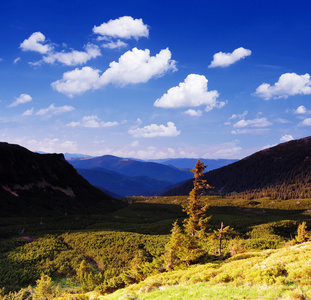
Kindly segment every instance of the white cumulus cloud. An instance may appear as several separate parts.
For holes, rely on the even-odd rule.
[[[73,50],[70,52],[63,52],[65,51],[59,52],[49,53],[48,55],[43,57],[42,61],[46,63],[53,64],[56,62],[58,62],[68,66],[73,66],[80,65],[85,63],[89,60],[96,57],[101,56],[101,53],[97,45],[91,44],[87,44],[85,47],[85,51],[81,51]]]
[[[299,126],[311,126],[311,118],[308,118],[299,123]]]
[[[256,128],[263,127],[267,127],[271,125],[272,123],[267,120],[267,119],[263,117],[264,118],[258,118],[251,120],[246,120],[244,119],[237,122],[233,125],[234,128],[238,128],[253,127],[258,127]]]
[[[203,111],[199,110],[188,109],[188,110],[183,113],[186,114],[190,116],[202,116],[202,112]]]
[[[20,104],[22,104],[32,101],[32,97],[30,95],[26,94],[21,94],[14,102],[9,105],[9,107],[15,107],[19,105]]]
[[[170,70],[176,71],[175,61],[171,59],[171,53],[169,49],[164,49],[159,52],[156,56],[150,56],[150,50],[146,49],[144,50],[140,50],[134,47],[132,50],[125,53],[120,57],[118,62],[114,61],[110,63],[109,68],[105,71],[101,77],[102,84],[112,83],[123,86],[128,84],[141,83],[146,82],[153,77],[159,77],[163,75]]]
[[[44,35],[40,32],[34,32],[29,38],[24,40],[20,45],[20,48],[24,51],[34,51],[44,55],[41,61],[33,62],[29,63],[34,66],[39,66],[43,63],[53,64],[57,62],[61,63],[65,65],[70,66],[80,65],[85,63],[89,60],[97,57],[101,55],[101,53],[98,46],[90,43],[85,46],[85,51],[81,51],[73,50],[69,52],[61,51],[55,51],[55,47],[50,43],[46,43],[46,39]],[[18,58],[13,62],[15,63],[21,58]]]
[[[208,81],[205,76],[201,75],[193,74],[189,74],[186,79],[177,86],[169,89],[163,96],[155,101],[154,106],[158,107],[167,108],[192,107],[197,107],[202,105],[206,105],[206,112],[216,107],[220,107],[224,105],[224,102],[217,102],[217,98],[219,97],[219,93],[215,90],[211,91],[208,91],[208,87],[207,85]]]
[[[51,104],[48,108],[44,108],[37,111],[36,115],[56,114],[60,114],[72,111],[75,109],[73,106],[70,106],[66,105],[57,107],[53,104]]]
[[[293,140],[294,140],[293,136],[291,135],[285,134],[287,135],[282,136],[280,139],[280,141],[281,143],[286,142]]]
[[[256,90],[255,94],[267,100],[272,98],[276,99],[283,98],[288,98],[288,96],[299,95],[307,95],[311,94],[311,83],[310,76],[307,72],[305,75],[298,75],[295,73],[285,73],[280,76],[279,80],[275,84],[271,86],[270,84],[266,83],[261,84]]]
[[[124,42],[120,40],[116,40],[118,41],[111,41],[102,45],[105,48],[113,49],[125,47],[127,46],[127,43]]]
[[[109,84],[115,84],[120,86],[124,86],[128,84],[144,83],[154,77],[160,77],[170,70],[174,71],[176,70],[175,61],[171,59],[171,52],[167,49],[162,50],[155,56],[150,56],[150,52],[148,49],[144,50],[133,48],[132,50],[125,53],[120,57],[118,62],[114,61],[110,63],[109,68],[100,76],[100,70],[94,69],[90,67],[86,67],[67,72],[63,74],[63,78],[52,83],[52,87],[56,90],[70,97],[86,92],[87,90],[98,89]]]
[[[142,128],[136,128],[128,130],[129,134],[130,134],[136,138],[143,138],[164,137],[174,137],[179,135],[180,133],[173,122],[169,122],[168,121],[167,126],[163,125],[152,124],[144,127]]]
[[[251,55],[251,50],[246,49],[242,47],[236,49],[231,53],[225,53],[221,52],[214,54],[213,59],[213,60],[209,66],[209,68],[220,67],[226,67],[246,57]]]
[[[134,19],[130,16],[124,16],[114,20],[110,20],[106,23],[103,23],[99,26],[93,26],[93,32],[102,36],[108,36],[110,37],[127,39],[133,38],[137,39],[141,37],[149,37],[149,31],[148,26],[143,23],[142,19]]]
[[[92,116],[87,116],[83,117],[81,121],[73,122],[67,124],[68,127],[77,127],[92,128],[96,128],[111,127],[119,125],[119,123],[117,122],[108,122],[100,121],[99,117],[95,115],[90,115]]]
[[[53,49],[52,45],[48,44],[44,44],[46,40],[45,36],[40,32],[35,32],[27,39],[26,39],[20,44],[20,48],[24,51],[33,51],[38,52],[42,54],[45,54],[53,50]]]
[[[93,89],[97,89],[101,87],[99,80],[100,76],[100,70],[89,67],[84,67],[81,69],[76,68],[75,70],[66,72],[63,74],[63,78],[52,83],[52,87],[59,92],[64,94],[70,97],[81,94],[89,90]]]
[[[302,105],[298,107],[294,112],[296,114],[311,114],[311,110],[309,110],[304,106]]]

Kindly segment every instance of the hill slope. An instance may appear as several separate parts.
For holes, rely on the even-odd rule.
[[[276,199],[302,198],[311,197],[311,137],[290,141],[258,152],[237,162],[205,174],[204,179],[211,185],[215,187],[214,192],[239,197],[252,198],[269,197]],[[192,180],[190,180],[180,186],[165,193],[167,195],[185,195],[189,193],[193,186]]]
[[[42,154],[34,153],[18,145],[14,145],[6,143],[0,143],[0,215],[38,215],[55,213],[90,212],[100,208],[104,211],[111,211],[119,207],[119,203],[111,197],[94,187],[81,176],[77,172],[64,158],[63,154]]]

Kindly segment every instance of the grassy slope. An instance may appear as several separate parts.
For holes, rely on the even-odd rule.
[[[274,250],[269,250],[245,253],[236,255],[226,261],[194,266],[186,270],[180,270],[149,277],[144,281],[138,284],[130,286],[113,294],[101,297],[102,300],[113,300],[122,297],[130,299],[259,299],[280,299],[281,296],[291,299],[311,299],[311,272],[309,264],[311,257],[311,241],[300,245]],[[303,294],[305,298],[301,298]]]
[[[90,215],[66,216],[55,218],[0,218],[0,276],[0,286],[10,286],[27,285],[39,277],[42,270],[55,278],[70,276],[74,274],[82,259],[87,259],[90,264],[98,270],[102,269],[109,278],[109,269],[116,275],[124,270],[137,251],[143,247],[148,253],[157,256],[163,250],[173,222],[177,219],[182,220],[185,216],[181,209],[180,204],[186,201],[188,197],[139,197],[130,199],[132,204],[118,211],[104,215]],[[272,246],[275,248],[294,235],[298,222],[306,221],[310,229],[310,215],[311,199],[300,200],[272,201],[268,199],[261,199],[257,201],[223,199],[218,197],[209,197],[210,206],[208,214],[213,215],[209,223],[212,228],[218,227],[221,221],[235,228],[237,236],[247,238],[253,242],[247,246],[262,249]],[[198,283],[203,286],[225,281],[231,281],[230,276],[239,278],[243,282],[243,277],[229,274],[225,279],[221,279],[224,275],[223,270],[229,267],[229,262],[217,264],[193,267],[188,270],[169,273],[154,278],[163,285],[170,281],[170,276],[178,276],[174,283],[187,283],[201,281],[186,278],[194,278],[191,272],[198,276],[209,270],[221,274],[210,282]],[[261,252],[256,252],[251,259],[258,261],[263,258]],[[242,259],[238,261],[231,258],[231,266],[238,265],[247,261]],[[33,242],[26,242],[23,237],[35,238]],[[115,263],[111,264],[111,256],[114,252]],[[164,293],[167,289],[163,291],[159,290],[152,293]],[[273,244],[266,243],[270,240],[278,242]],[[178,293],[178,287],[174,287],[174,292]],[[286,285],[281,289],[290,289]],[[247,281],[256,280],[248,277]],[[269,256],[275,253],[270,250]],[[259,280],[258,285],[264,284]],[[53,234],[52,238],[46,234]],[[133,293],[137,292],[134,287]]]

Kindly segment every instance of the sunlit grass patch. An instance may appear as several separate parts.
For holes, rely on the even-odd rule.
[[[280,285],[242,285],[238,286],[231,284],[221,284],[211,285],[207,283],[196,283],[198,284],[172,286],[153,290],[148,293],[134,292],[128,292],[125,290],[120,290],[113,294],[99,297],[102,300],[133,299],[142,300],[162,300],[166,299],[179,300],[189,300],[198,299],[202,300],[207,299],[219,300],[256,299],[266,300],[277,299],[286,299],[290,300],[301,299],[310,299],[311,295],[310,287],[304,287]]]

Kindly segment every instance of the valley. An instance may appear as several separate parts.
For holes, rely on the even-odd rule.
[[[122,197],[117,199],[91,185],[60,155],[36,154],[16,145],[1,144],[2,158],[10,162],[10,167],[2,168],[2,178],[0,226],[0,288],[0,299],[40,299],[42,293],[48,299],[161,299],[169,297],[176,299],[204,298],[223,299],[234,299],[238,296],[250,299],[286,299],[290,297],[302,297],[311,299],[309,270],[297,266],[308,265],[311,254],[308,229],[311,224],[311,198],[254,197],[252,193],[218,194],[211,189],[203,190],[198,196],[201,202],[208,204],[206,215],[209,219],[204,239],[200,240],[180,256],[178,261],[168,267],[168,246],[173,240],[173,222],[183,228],[187,216],[185,210],[192,196],[188,194]],[[295,168],[292,167],[292,186],[309,168],[307,155],[297,145],[309,145],[310,138],[297,142],[295,147],[286,143],[264,152],[269,162],[276,156],[285,158],[284,164],[295,157]],[[238,172],[240,164],[244,164],[246,170],[259,161],[264,165],[263,153],[259,152],[243,160],[204,174],[204,179],[213,174],[235,174],[235,178],[241,178]],[[86,168],[82,159],[80,163],[84,170],[93,172],[94,178],[102,176],[102,162]],[[222,228],[222,223],[233,230],[221,240],[221,249],[217,235],[213,234]],[[133,171],[120,166],[119,158],[111,158],[123,173]],[[181,191],[183,187],[190,185],[187,181],[170,191]],[[109,172],[117,187],[116,169]],[[173,174],[184,174],[176,167],[170,169]],[[192,250],[202,254],[187,258]],[[286,167],[279,179],[288,177]],[[161,165],[157,176],[161,174],[165,168]],[[134,177],[141,176],[138,167]],[[302,235],[301,230],[303,224],[307,228]],[[38,289],[43,287],[48,288],[44,293]],[[303,161],[304,169],[298,164]],[[27,164],[33,166],[30,170]],[[152,170],[153,162],[148,173]],[[22,164],[19,157],[23,158]]]

